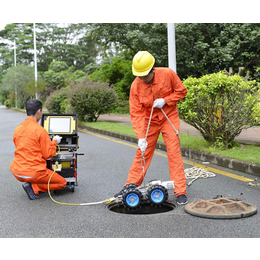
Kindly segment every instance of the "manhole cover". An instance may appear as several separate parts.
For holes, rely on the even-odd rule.
[[[190,214],[195,216],[209,218],[224,219],[243,218],[248,217],[253,215],[257,212],[257,208],[253,205],[248,203],[241,200],[221,197],[216,199],[208,200],[200,200],[190,203],[185,206],[185,211]]]
[[[126,214],[154,214],[167,212],[173,210],[176,206],[172,203],[169,202],[165,203],[159,207],[155,207],[146,202],[140,206],[142,207],[133,210],[125,208],[121,203],[112,202],[107,206],[109,210],[110,210],[117,213]]]

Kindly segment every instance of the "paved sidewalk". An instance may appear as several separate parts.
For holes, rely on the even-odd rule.
[[[235,138],[236,141],[243,143],[260,145],[260,127],[252,127],[242,131],[240,135]],[[98,119],[98,121],[105,121],[114,122],[131,126],[131,124],[130,115],[107,114],[106,114],[105,115],[101,115]],[[181,134],[185,134],[192,136],[201,136],[201,135],[197,129],[196,129],[192,126],[188,124],[181,120],[180,129]]]

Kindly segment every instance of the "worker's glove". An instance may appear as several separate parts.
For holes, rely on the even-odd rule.
[[[138,146],[143,153],[146,149],[148,145],[147,141],[144,139],[139,139],[138,142]]]
[[[53,138],[53,140],[56,140],[56,144],[59,144],[61,141],[62,137],[58,135],[55,135]]]
[[[160,108],[161,109],[166,103],[164,99],[162,98],[158,98],[160,99],[156,99],[154,102],[153,107],[156,108]]]

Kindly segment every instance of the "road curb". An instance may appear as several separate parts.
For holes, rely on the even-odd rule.
[[[243,161],[213,154],[207,153],[201,151],[188,148],[184,147],[181,147],[182,156],[190,158],[194,160],[198,160],[202,162],[206,162],[226,168],[258,176],[260,176],[260,164]],[[128,141],[137,144],[138,140],[137,137],[132,136],[102,129],[98,129],[84,125],[79,123],[78,127],[83,130],[87,130],[93,132],[98,133],[109,136]],[[158,142],[156,148],[161,150],[166,151],[166,146],[163,142]]]
[[[233,170],[239,171],[245,173],[251,174],[253,175],[260,176],[260,164],[243,161],[231,158],[203,152],[183,147],[181,148],[182,152],[182,156],[192,158],[190,159],[198,160],[204,162],[208,162],[212,164],[216,165]]]

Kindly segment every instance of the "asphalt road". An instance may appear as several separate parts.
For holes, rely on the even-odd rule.
[[[40,199],[33,201],[29,200],[20,183],[13,176],[8,168],[14,156],[14,145],[12,141],[12,137],[15,127],[25,119],[27,115],[6,109],[0,106],[0,116],[1,120],[0,127],[0,173],[1,177],[0,188],[1,207],[0,222],[0,233],[2,238],[256,238],[260,237],[260,217],[259,213],[247,218],[227,220],[200,218],[186,213],[183,206],[177,206],[174,210],[164,213],[141,215],[122,214],[110,211],[105,204],[93,206],[68,206],[55,204],[47,194],[40,194]],[[136,148],[134,144],[87,132],[79,132],[79,147],[78,152],[83,152],[85,156],[78,156],[78,185],[73,194],[68,190],[60,191],[53,195],[54,199],[61,202],[82,203],[100,201],[111,197],[122,188],[126,180],[129,168],[136,152]],[[221,194],[223,197],[238,198],[253,204],[258,208],[260,207],[260,186],[249,186],[247,182],[242,181],[216,173],[216,178],[200,179],[187,188],[187,195],[190,202],[202,199],[211,199]],[[151,165],[148,171],[146,180],[156,179],[169,180],[167,157],[165,152],[155,154]],[[236,176],[242,176],[252,179],[256,177],[236,172],[228,171]],[[185,168],[193,167],[189,159],[185,158]],[[226,169],[218,169],[225,174]]]

